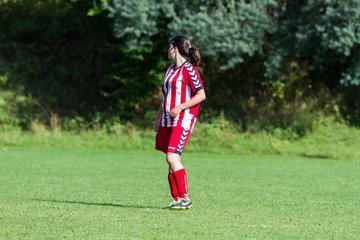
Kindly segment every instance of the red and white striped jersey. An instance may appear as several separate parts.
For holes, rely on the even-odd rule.
[[[170,127],[181,126],[186,129],[190,129],[190,128],[196,120],[196,116],[198,115],[200,104],[198,104],[190,108],[185,109],[175,118],[170,117],[170,111],[177,106],[189,100],[195,96],[196,92],[204,88],[200,75],[196,68],[190,63],[187,61],[178,68],[177,69],[175,64],[168,67],[165,74],[164,81],[162,88],[163,97],[162,104],[162,114],[160,119],[160,123],[162,127]]]

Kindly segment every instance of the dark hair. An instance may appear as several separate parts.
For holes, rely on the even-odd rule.
[[[174,37],[169,41],[175,48],[176,46],[178,50],[181,55],[191,62],[194,66],[199,67],[201,62],[201,56],[199,50],[194,46],[190,43],[190,41],[187,36],[182,35],[178,35]]]

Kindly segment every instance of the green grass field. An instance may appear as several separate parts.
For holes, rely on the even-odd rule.
[[[188,172],[190,195],[194,205],[193,209],[186,211],[171,211],[162,209],[170,200],[167,179],[167,168],[163,154],[153,151],[126,151],[83,149],[78,150],[34,147],[0,147],[0,239],[194,239],[360,239],[360,203],[360,161],[340,160],[282,156],[246,156],[184,153],[183,160]]]

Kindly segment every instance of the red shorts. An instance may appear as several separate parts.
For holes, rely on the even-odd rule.
[[[192,129],[184,129],[184,128],[180,126],[174,127],[162,127],[160,126],[158,131],[156,135],[156,144],[155,148],[160,151],[166,153],[170,152],[179,154],[180,156],[184,149],[190,137]]]

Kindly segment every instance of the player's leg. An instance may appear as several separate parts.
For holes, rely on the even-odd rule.
[[[171,133],[167,155],[167,161],[170,167],[173,172],[173,176],[175,180],[180,200],[175,206],[170,209],[187,209],[192,207],[192,204],[188,196],[188,186],[186,170],[181,162],[181,154],[186,145],[187,142],[190,136],[191,131],[183,128],[183,127],[174,127]]]
[[[176,200],[178,201],[174,201],[167,207],[173,210],[177,210],[188,209],[192,207],[192,203],[189,198],[188,196],[188,192],[187,177],[185,169],[182,164],[180,155],[177,153],[169,153],[168,151],[167,156],[167,161],[169,165],[169,168],[174,172],[170,174],[173,179],[177,190],[177,191],[179,198]]]
[[[171,128],[167,127],[162,127],[160,126],[158,131],[156,135],[156,143],[155,148],[160,151],[167,153],[170,137],[171,132]],[[173,176],[173,172],[169,166],[169,171],[167,176],[169,184],[170,190],[170,192],[173,198],[173,200],[168,206],[164,207],[166,209],[170,208],[176,204],[179,200],[179,196],[175,180]]]

